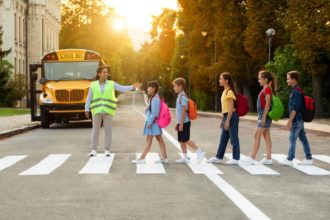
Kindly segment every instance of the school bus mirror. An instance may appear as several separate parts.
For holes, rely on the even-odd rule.
[[[30,72],[33,73],[31,72],[36,72],[38,69],[40,65],[36,64],[30,64]]]
[[[39,79],[39,83],[41,84],[45,84],[47,82],[47,78],[43,77]]]

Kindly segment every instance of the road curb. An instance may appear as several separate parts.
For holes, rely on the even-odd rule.
[[[330,134],[330,130],[328,131],[319,130],[315,129],[308,128],[307,129],[305,125],[305,131],[308,131],[306,132],[311,133],[322,136],[329,136]],[[198,112],[198,115],[202,117],[206,117],[219,118],[219,119],[223,117],[222,116],[220,113],[214,113],[202,112]],[[286,129],[286,125],[284,125],[278,122],[275,122],[273,121],[271,126],[274,127],[279,128],[284,130]],[[240,120],[245,121],[255,122],[256,124],[257,119],[251,118],[240,117]]]
[[[0,140],[6,138],[12,137],[12,136],[26,132],[40,127],[40,125],[38,124],[35,124],[31,125],[25,126],[11,130],[7,130],[7,131],[0,132]]]

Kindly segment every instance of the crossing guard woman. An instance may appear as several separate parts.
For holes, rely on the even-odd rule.
[[[112,119],[115,114],[116,110],[117,103],[117,99],[115,95],[115,90],[121,92],[129,91],[135,89],[140,88],[142,84],[137,83],[131,86],[122,86],[113,81],[107,79],[109,76],[109,66],[102,66],[97,69],[96,81],[92,82],[88,94],[87,100],[85,104],[85,115],[88,119],[90,110],[92,114],[92,122],[93,126],[91,138],[91,145],[90,156],[97,156],[97,149],[99,142],[99,136],[102,120],[105,133],[104,145],[105,149],[105,156],[110,156],[110,148],[112,141]]]

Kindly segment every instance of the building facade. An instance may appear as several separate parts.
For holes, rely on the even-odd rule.
[[[25,74],[28,85],[28,66],[32,63],[39,62],[42,56],[49,51],[59,49],[59,37],[61,17],[61,13],[60,9],[61,5],[61,0],[0,0],[0,24],[3,33],[2,40],[3,40],[2,49],[5,50],[12,48],[12,52],[4,58],[14,65],[14,74]]]

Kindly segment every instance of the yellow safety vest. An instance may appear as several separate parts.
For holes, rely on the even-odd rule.
[[[99,113],[104,112],[113,116],[115,115],[117,103],[117,99],[115,95],[114,82],[112,81],[106,81],[103,94],[102,93],[100,88],[99,81],[93,81],[91,85],[93,96],[90,107],[93,116]]]

